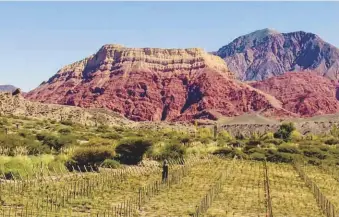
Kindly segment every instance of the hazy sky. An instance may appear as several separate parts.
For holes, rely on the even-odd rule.
[[[37,87],[42,81],[46,80],[54,74],[63,66],[86,57],[96,52],[103,44],[116,43],[131,47],[150,47],[177,48],[200,47],[208,51],[214,51],[241,35],[246,34],[258,29],[271,28],[281,32],[288,32],[301,30],[315,33],[334,45],[339,46],[339,2],[11,2],[0,2],[0,58],[1,62],[0,71],[0,84],[13,84],[27,91]]]

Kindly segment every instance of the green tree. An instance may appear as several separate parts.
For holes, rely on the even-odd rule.
[[[290,140],[292,132],[296,129],[293,123],[291,122],[289,123],[283,123],[278,130],[274,135],[275,138],[279,138],[284,140],[286,141]]]
[[[115,150],[116,152],[119,156],[121,162],[128,164],[136,164],[141,161],[142,161],[144,155],[149,148],[153,145],[152,141],[138,137],[134,137],[136,138],[127,138],[120,141],[118,146],[117,146]]]

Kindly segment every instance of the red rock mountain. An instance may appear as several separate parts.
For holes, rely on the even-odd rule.
[[[221,48],[214,54],[219,56],[224,59],[230,70],[235,73],[236,77],[240,80],[245,81],[260,80],[264,80],[271,77],[277,76],[289,71],[298,71],[309,70],[316,74],[332,79],[339,80],[339,49],[323,40],[318,36],[314,34],[301,31],[288,33],[280,33],[274,30],[268,29],[262,29],[237,38],[227,45]]]
[[[207,53],[200,49],[167,49],[145,48],[128,48],[118,45],[105,45],[95,54],[85,59],[66,66],[58,71],[54,76],[34,90],[28,93],[26,98],[35,101],[71,105],[89,108],[107,108],[122,114],[130,119],[139,121],[150,120],[166,120],[170,121],[183,120],[189,120],[197,118],[206,118],[213,119],[216,114],[232,116],[254,111],[260,111],[265,114],[276,115],[291,115],[288,111],[281,108],[281,102],[273,97],[236,80],[221,58]]]
[[[252,87],[259,89],[275,97],[283,103],[283,108],[289,111],[305,117],[317,115],[328,114],[339,112],[339,92],[337,83],[321,76],[316,75],[315,73],[305,72],[290,72],[283,75],[275,77],[262,81],[250,83]]]

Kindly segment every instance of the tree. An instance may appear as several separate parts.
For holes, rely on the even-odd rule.
[[[285,140],[283,141],[288,141],[290,139],[292,132],[296,129],[293,123],[291,122],[289,123],[283,123],[278,130],[274,135],[275,138],[279,138]]]
[[[148,149],[152,146],[152,142],[148,140],[141,138],[127,138],[122,140],[116,148],[116,152],[119,156],[121,162],[128,164],[136,164],[142,160],[144,155]]]

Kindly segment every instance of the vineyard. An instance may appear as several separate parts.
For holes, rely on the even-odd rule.
[[[34,178],[23,176],[17,179],[0,182],[0,216],[90,216],[135,217],[193,216],[220,217],[227,216],[240,217],[275,216],[279,217],[288,216],[318,217],[319,216],[338,217],[337,210],[339,198],[339,182],[335,168],[311,166],[300,163],[288,164],[281,164],[235,159],[229,159],[218,156],[208,156],[204,157],[189,157],[184,160],[170,161],[170,172],[167,180],[161,180],[161,166],[128,166],[120,169],[106,168],[100,168],[98,172],[91,168],[84,168],[88,172],[51,171],[41,167],[41,175]]]

